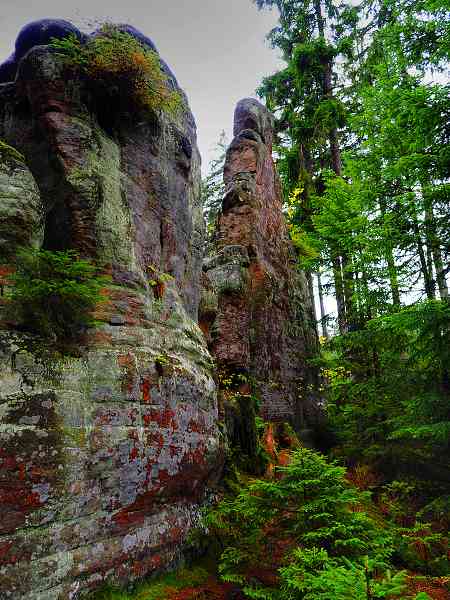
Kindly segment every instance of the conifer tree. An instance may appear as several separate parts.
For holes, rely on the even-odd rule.
[[[268,107],[278,115],[279,150],[281,157],[279,164],[287,199],[297,190],[295,197],[298,201],[294,222],[307,232],[313,230],[311,196],[315,193],[320,193],[323,187],[323,173],[329,168],[339,177],[342,173],[341,143],[339,133],[345,124],[345,107],[334,92],[339,82],[336,69],[337,61],[351,61],[354,55],[354,36],[358,13],[354,7],[345,3],[338,7],[331,1],[276,0],[256,0],[259,8],[276,6],[280,14],[280,25],[268,35],[273,46],[280,49],[288,67],[272,76],[265,78],[259,92],[266,100]],[[331,249],[330,261],[332,266],[340,332],[345,332],[353,319],[353,275],[351,262],[345,248],[338,244]]]

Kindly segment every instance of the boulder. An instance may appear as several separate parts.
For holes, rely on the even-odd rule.
[[[14,81],[16,75],[17,67],[17,63],[14,54],[12,54],[2,63],[0,65],[0,84],[9,82]]]
[[[34,21],[24,26],[20,31],[16,39],[15,46],[15,58],[17,62],[32,48],[36,46],[47,45],[54,39],[64,39],[73,34],[80,42],[87,37],[75,26],[66,20],[58,19],[52,19],[48,18]]]

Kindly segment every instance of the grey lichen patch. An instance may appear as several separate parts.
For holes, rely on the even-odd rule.
[[[246,269],[235,263],[230,263],[226,264],[220,265],[215,268],[208,271],[208,275],[213,285],[219,293],[230,292],[238,293],[244,291],[248,283],[248,273]]]
[[[227,211],[236,206],[246,204],[252,206],[256,206],[256,184],[255,177],[253,173],[244,172],[235,174],[232,179],[228,184],[226,188],[225,195],[222,202],[222,210]]]
[[[240,265],[245,267],[249,267],[250,261],[247,248],[241,245],[226,245],[216,254],[203,260],[203,270],[208,271],[220,265],[233,264]]]
[[[200,298],[199,313],[203,315],[215,315],[218,310],[218,292],[214,289],[202,289]]]
[[[85,137],[90,137],[90,149],[81,157],[81,164],[73,168],[68,175],[68,180],[78,193],[87,199],[91,208],[95,213],[96,231],[98,238],[98,257],[101,262],[118,264],[131,271],[136,268],[132,239],[133,239],[131,214],[129,208],[124,199],[122,180],[120,150],[116,143],[112,140],[100,129],[96,129],[83,132]],[[75,125],[83,129],[88,127],[77,119],[73,118]]]

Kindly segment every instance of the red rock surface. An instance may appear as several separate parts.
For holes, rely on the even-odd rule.
[[[263,105],[252,99],[245,99],[237,104],[234,121],[234,138],[227,152],[224,173],[226,191],[216,230],[216,254],[205,262],[204,268],[210,281],[218,292],[218,313],[210,331],[211,339],[210,346],[220,368],[247,374],[261,403],[261,413],[264,418],[274,421],[289,421],[298,429],[304,428],[315,419],[316,403],[313,390],[314,372],[307,363],[309,357],[316,351],[317,343],[313,309],[304,274],[298,271],[295,256],[283,214],[280,182],[272,159],[272,117]]]
[[[198,522],[200,505],[221,471],[217,402],[211,359],[197,322],[202,256],[203,223],[200,201],[200,165],[194,120],[187,106],[177,117],[162,114],[151,119],[136,115],[114,113],[109,106],[99,105],[88,80],[69,72],[47,45],[32,48],[20,62],[17,80],[0,86],[0,138],[25,157],[0,154],[0,286],[7,287],[17,246],[42,246],[51,250],[74,248],[83,256],[97,260],[112,278],[94,315],[99,324],[80,341],[80,357],[54,361],[41,360],[41,356],[17,348],[21,333],[0,325],[0,599],[53,600],[71,599],[108,581],[127,583],[169,565],[180,556],[188,533]]]

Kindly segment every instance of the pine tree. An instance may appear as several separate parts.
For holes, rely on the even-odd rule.
[[[316,0],[308,2],[297,0],[256,0],[259,8],[276,6],[280,13],[280,25],[268,34],[273,46],[282,50],[283,57],[287,64],[285,69],[264,80],[259,92],[264,97],[269,108],[278,115],[279,151],[281,157],[279,163],[286,199],[294,193],[298,200],[296,213],[293,217],[293,222],[307,232],[313,231],[311,195],[321,192],[324,172],[329,168],[339,177],[342,172],[341,143],[339,131],[345,124],[345,108],[334,91],[339,82],[336,67],[338,61],[351,61],[354,54],[354,38],[357,10],[347,3],[337,7],[333,2]],[[345,332],[353,319],[353,279],[352,264],[343,246],[332,247],[331,264],[333,272],[340,332]]]

